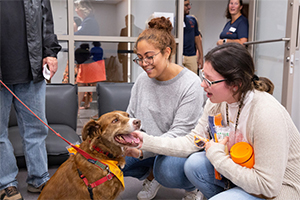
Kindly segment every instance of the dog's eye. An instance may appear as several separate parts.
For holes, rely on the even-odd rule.
[[[119,120],[117,118],[113,120],[112,123],[117,123]]]

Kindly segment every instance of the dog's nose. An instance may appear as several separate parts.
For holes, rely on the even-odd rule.
[[[136,129],[139,129],[141,125],[141,121],[137,119],[136,118],[133,122],[133,126],[134,125]]]

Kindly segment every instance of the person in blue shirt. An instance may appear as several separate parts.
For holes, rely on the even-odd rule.
[[[198,23],[195,17],[194,17],[190,15],[189,16],[191,7],[190,0],[185,0],[184,3],[184,37],[183,60],[183,64],[184,66],[197,74],[198,74],[198,68],[202,69],[203,61],[203,53],[202,42],[202,38],[201,34],[198,29]]]
[[[242,44],[248,41],[248,33],[249,27],[248,20],[243,14],[243,1],[241,0],[229,0],[226,12],[226,15],[227,19],[230,19],[226,24],[223,30],[220,35],[220,39],[217,41],[217,45],[219,45],[230,42],[234,42]]]
[[[94,47],[91,48],[91,51],[92,59],[95,61],[103,60],[103,49],[101,47],[101,43],[97,41],[93,42]]]

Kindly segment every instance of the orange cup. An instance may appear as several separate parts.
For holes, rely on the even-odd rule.
[[[231,157],[234,162],[242,166],[244,166],[248,168],[252,168],[254,165],[254,153],[253,149],[251,145],[245,142],[238,142],[231,147],[230,152]]]

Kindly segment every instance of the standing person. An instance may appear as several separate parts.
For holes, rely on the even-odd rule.
[[[93,43],[94,47],[91,48],[91,55],[93,60],[96,61],[103,60],[103,50],[101,46],[101,43],[97,41],[94,41]]]
[[[286,110],[269,92],[273,92],[273,84],[266,78],[256,76],[253,60],[247,50],[242,45],[235,43],[228,43],[212,49],[205,57],[204,67],[202,73],[203,80],[201,85],[207,93],[208,99],[204,108],[204,112],[197,125],[190,134],[184,137],[170,138],[153,137],[141,132],[135,132],[140,139],[139,146],[141,150],[147,150],[155,153],[162,152],[166,155],[188,157],[184,167],[184,173],[173,170],[167,173],[178,179],[184,176],[203,193],[205,197],[211,200],[238,199],[256,200],[261,199],[273,199],[277,200],[300,199],[300,154],[299,150],[300,142],[300,135],[289,114]],[[208,116],[213,116],[221,112],[224,124],[230,128],[229,136],[217,143],[212,140],[206,143],[205,151],[199,152],[199,148],[194,145],[194,136],[208,137],[207,127],[208,123]],[[240,165],[234,162],[224,149],[226,144],[229,151],[231,146],[240,142],[246,142],[252,146],[254,153],[254,166],[249,168]],[[223,176],[222,180],[215,179],[214,168]],[[177,165],[183,166],[179,163],[173,163],[173,168],[177,170]]]
[[[184,3],[184,38],[183,61],[183,65],[189,69],[197,74],[198,74],[198,68],[202,69],[203,61],[202,37],[198,29],[198,23],[195,17],[189,15],[191,7],[190,0],[185,0]]]
[[[126,42],[121,42],[119,43],[118,44],[118,59],[121,64],[122,64],[123,80],[121,81],[126,82],[128,81],[128,55],[129,53],[133,53],[131,49],[128,48],[128,43]],[[138,36],[142,31],[142,29],[141,29],[135,25],[135,19],[134,15],[126,15],[125,18],[125,27],[121,29],[120,34],[120,36],[127,37],[138,37]],[[130,26],[130,31],[129,28],[129,24]],[[130,36],[129,34],[130,32]]]
[[[127,111],[131,117],[137,118],[142,121],[142,129],[151,135],[157,136],[161,138],[168,137],[172,138],[185,135],[196,125],[198,119],[202,113],[203,91],[200,86],[201,82],[199,77],[189,70],[181,66],[171,62],[172,56],[175,52],[176,47],[174,38],[171,33],[172,25],[169,19],[162,17],[153,19],[148,23],[149,27],[140,34],[135,45],[135,51],[138,57],[133,60],[145,70],[137,79],[132,89],[129,105]],[[160,186],[160,180],[161,162],[172,167],[173,162],[180,162],[185,159],[173,157],[161,156],[148,152],[135,149],[128,149],[128,155],[135,153],[140,154],[139,158],[126,157],[126,165],[123,171],[125,176],[132,176],[144,181],[143,188],[138,194],[137,198],[141,200],[154,199]],[[194,199],[198,193],[194,186],[181,187],[186,190],[186,198]],[[174,176],[167,181],[174,182]],[[177,178],[175,182],[181,182]]]
[[[248,33],[249,27],[248,20],[243,14],[243,1],[241,0],[229,0],[228,3],[226,11],[226,18],[229,19],[220,35],[220,39],[217,41],[217,45],[220,45],[225,43],[234,42],[242,44],[248,41]]]
[[[99,25],[94,15],[94,10],[91,4],[91,1],[89,0],[76,0],[74,1],[75,11],[78,16],[82,18],[82,20],[81,24],[76,32],[74,32],[74,35],[82,35],[95,36],[99,36],[100,34],[100,30]],[[75,49],[79,48],[82,43],[88,43],[90,47],[91,45],[92,47],[92,42],[81,42],[77,41],[76,43],[75,41]]]
[[[74,34],[76,32],[81,28],[81,24],[82,22],[81,18],[80,18],[76,16],[74,16],[74,25],[73,23],[74,30]]]
[[[77,65],[77,71],[76,82],[78,86],[96,86],[96,83],[101,81],[105,81],[106,79],[105,63],[103,59],[95,61],[91,56],[91,54],[89,50],[89,44],[85,43],[82,43],[79,48],[75,50],[75,58]],[[78,92],[78,109],[86,109],[90,108],[90,103],[92,99],[92,93],[86,92]],[[84,107],[80,107],[83,96],[84,98]]]
[[[49,65],[50,77],[53,77],[58,67],[56,57],[61,48],[54,33],[53,26],[53,21],[50,1],[44,0],[30,2],[28,1],[0,1],[1,15],[1,52],[0,79],[32,110],[46,123],[45,108],[45,97],[46,83],[44,79],[42,71],[45,64]],[[45,141],[49,129],[32,114],[19,102],[13,96],[8,90],[1,85],[0,94],[0,107],[1,111],[0,124],[0,183],[1,199],[9,200],[23,199],[17,188],[18,183],[16,179],[18,173],[18,169],[12,145],[8,138],[8,125],[10,112],[12,103],[14,104],[21,136],[23,141],[26,162],[28,173],[27,181],[28,185],[27,190],[30,192],[41,192],[45,184],[49,179]]]
[[[75,10],[78,15],[78,16],[82,18],[82,22],[79,29],[73,34],[76,35],[89,35],[98,36],[99,34],[99,26],[97,21],[95,18],[93,9],[91,4],[89,0],[75,0]]]

